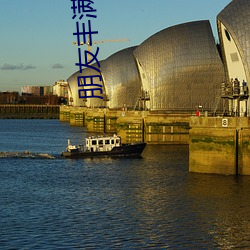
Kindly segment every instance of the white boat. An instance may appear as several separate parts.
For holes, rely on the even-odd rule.
[[[115,134],[112,136],[91,136],[85,139],[85,145],[71,145],[70,140],[68,140],[68,145],[65,152],[62,153],[62,156],[68,158],[84,158],[88,157],[107,156],[115,157],[132,156],[140,156],[145,148],[146,144],[145,142],[132,143],[128,144],[121,144],[121,138]]]

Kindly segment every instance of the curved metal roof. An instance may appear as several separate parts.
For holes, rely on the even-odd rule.
[[[102,85],[102,87],[95,86],[91,85],[91,78],[86,78],[86,84],[91,86],[79,86],[78,85],[78,77],[82,77],[95,76],[97,75],[101,77],[100,73],[99,73],[95,70],[91,68],[86,68],[82,70],[82,73],[79,71],[76,72],[69,77],[67,81],[68,82],[69,94],[71,98],[72,96],[73,105],[77,106],[98,107],[105,107],[105,88],[104,88],[102,79],[100,79],[97,77],[92,77],[92,83],[95,84]],[[96,92],[94,92],[94,95],[97,95],[104,98],[104,99],[102,99],[94,97],[88,98],[84,98],[84,96],[91,96],[92,92],[86,91],[88,92],[84,92],[84,90],[92,89],[94,88],[100,89],[103,91],[96,90]],[[97,64],[93,64],[92,67],[97,67]],[[83,79],[80,81],[81,85],[83,85]],[[99,62],[101,64],[102,62],[103,61]]]
[[[110,108],[120,108],[125,106],[129,108],[134,107],[137,101],[141,88],[141,84],[138,71],[135,62],[133,55],[133,51],[138,46],[134,46],[129,48],[124,49],[115,53],[109,57],[102,63],[101,68],[101,73],[106,91],[109,101],[107,105]]]
[[[79,98],[79,90],[84,89],[91,88],[89,87],[79,87],[78,85],[77,78],[80,76],[90,76],[97,75],[96,71],[90,68],[85,68],[81,73],[78,71],[76,72],[68,78],[69,87],[69,91],[73,99],[74,105],[79,106],[87,106],[102,107],[106,106],[110,108],[123,108],[121,107],[133,108],[136,104],[141,88],[141,84],[138,71],[136,67],[135,61],[133,56],[133,52],[136,46],[134,46],[117,52],[106,59],[100,62],[101,67],[100,68],[101,72],[102,82],[100,83],[98,79],[94,79],[94,83],[103,85],[103,95],[104,99],[102,100],[98,98],[87,98],[85,99]],[[90,80],[88,80],[86,84],[90,84]],[[106,103],[107,98],[108,98],[108,102]],[[93,66],[96,67],[95,63]]]
[[[250,4],[249,0],[234,0],[225,7],[217,16],[217,20],[223,24],[231,35],[238,49],[244,65],[247,77],[246,81],[250,82]]]
[[[171,110],[175,111],[180,110],[194,110],[198,105],[202,105],[206,109],[212,109],[216,98],[216,93],[224,79],[224,70],[221,59],[217,50],[209,21],[205,20],[181,24],[163,30],[150,37],[139,46],[134,52],[138,67],[141,76],[143,89],[149,92],[150,100],[147,108],[154,110]]]

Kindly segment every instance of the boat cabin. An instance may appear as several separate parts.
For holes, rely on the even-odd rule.
[[[121,146],[121,139],[119,136],[115,135],[113,136],[94,137],[90,137],[86,138],[86,146],[85,144],[86,151],[94,152],[99,151],[111,151],[114,147],[118,147]]]

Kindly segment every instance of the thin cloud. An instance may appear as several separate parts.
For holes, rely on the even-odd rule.
[[[36,66],[31,65],[27,65],[23,67],[22,70],[25,70],[36,69]]]
[[[51,68],[54,69],[63,69],[64,67],[62,64],[58,63],[54,64],[53,64]]]
[[[32,65],[27,65],[21,64],[17,65],[9,64],[4,64],[0,69],[3,70],[26,70],[35,69],[36,67]]]

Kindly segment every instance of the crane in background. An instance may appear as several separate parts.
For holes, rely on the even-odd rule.
[[[92,44],[99,44],[109,42],[126,42],[130,40],[127,38],[123,38],[121,39],[105,40],[93,41]],[[88,47],[88,52],[91,52],[91,47],[89,39],[89,38],[88,36],[88,41],[86,43],[82,42],[80,42],[80,46],[85,45],[89,46]],[[78,45],[78,43],[74,41],[72,44],[74,45]],[[90,56],[88,53],[88,63],[90,60]]]

